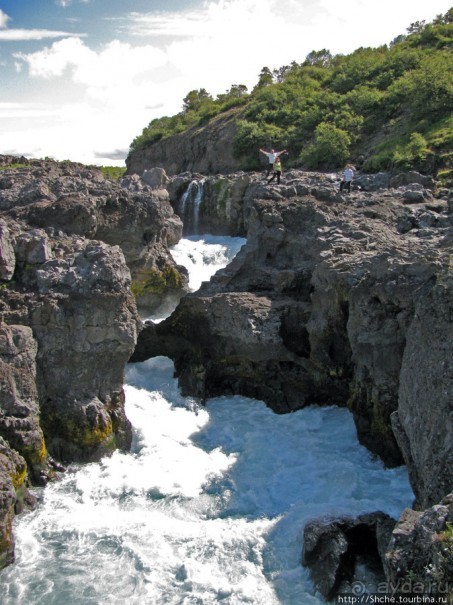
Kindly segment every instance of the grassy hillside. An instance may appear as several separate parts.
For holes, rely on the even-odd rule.
[[[301,64],[294,62],[277,70],[262,69],[256,87],[249,93],[244,85],[234,85],[224,94],[214,98],[204,89],[190,91],[183,101],[183,109],[176,116],[154,119],[132,143],[131,150],[136,151],[174,134],[183,132],[195,125],[205,124],[214,117],[236,107],[238,132],[234,142],[234,153],[243,163],[244,170],[259,167],[258,147],[286,148],[290,153],[285,165],[302,166],[309,169],[338,167],[350,159],[368,171],[416,169],[435,174],[446,182],[451,181],[452,150],[453,62],[452,42],[453,36],[453,7],[444,15],[440,15],[431,23],[419,22],[411,24],[406,35],[401,35],[391,43],[377,48],[360,48],[348,55],[333,55],[326,49],[311,52]]]

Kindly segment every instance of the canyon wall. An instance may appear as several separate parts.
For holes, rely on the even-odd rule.
[[[183,391],[202,398],[236,392],[262,400],[280,414],[315,403],[349,406],[354,416],[360,441],[390,465],[408,463],[418,507],[430,506],[451,490],[452,429],[449,409],[453,377],[450,366],[453,338],[451,284],[452,216],[447,191],[434,191],[422,175],[364,175],[356,179],[352,194],[340,195],[334,175],[287,172],[282,186],[264,186],[261,174],[248,174],[242,192],[242,212],[237,229],[247,229],[248,241],[236,259],[197,292],[184,297],[171,317],[159,325],[148,325],[141,333],[133,359],[138,360],[160,353],[173,357]],[[223,208],[238,206],[224,199]],[[244,183],[244,176],[238,173],[237,180]],[[207,218],[214,210],[204,208]],[[224,186],[224,176],[215,178]]]

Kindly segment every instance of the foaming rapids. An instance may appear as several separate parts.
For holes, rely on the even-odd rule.
[[[170,251],[176,263],[187,268],[189,275],[189,291],[197,291],[203,282],[209,281],[216,272],[228,265],[246,242],[246,238],[219,236],[205,234],[203,235],[192,235],[181,239],[175,246],[171,247]],[[144,315],[143,319],[151,319],[156,323],[160,322],[171,314],[178,304],[178,300],[168,299],[158,308],[152,316],[148,317]]]
[[[237,396],[215,398],[201,408],[193,399],[180,396],[172,362],[164,357],[128,366],[126,378],[126,412],[133,425],[133,446],[129,453],[116,452],[99,463],[71,467],[60,480],[45,487],[38,509],[16,518],[16,563],[0,573],[0,604],[5,605],[168,605],[307,605],[324,603],[314,591],[307,570],[301,567],[302,529],[307,520],[325,514],[356,514],[378,510],[397,516],[413,499],[405,468],[386,469],[358,443],[352,417],[346,409],[310,407],[288,415],[276,415],[260,401]]]
[[[193,235],[182,239],[179,243],[171,248],[171,253],[176,262],[186,267],[189,272],[189,288],[193,291],[198,290],[203,281],[209,281],[216,271],[226,266],[237,254],[246,241],[243,237],[231,237],[208,235]]]

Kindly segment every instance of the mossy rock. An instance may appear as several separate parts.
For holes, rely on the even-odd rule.
[[[30,465],[36,466],[43,465],[47,460],[48,454],[44,438],[42,438],[40,448],[35,448],[28,446],[22,449],[20,453],[21,453]]]
[[[106,427],[94,426],[96,427],[85,426],[81,426],[72,420],[69,420],[66,425],[67,432],[66,436],[69,441],[83,448],[93,448],[102,446],[109,448],[109,446],[114,439],[113,428],[111,421],[106,423]]]
[[[27,465],[25,464],[19,468],[11,477],[12,482],[13,486],[16,491],[22,488],[27,477]]]
[[[151,268],[143,269],[137,273],[136,278],[132,280],[131,291],[136,299],[145,295],[152,294],[162,296],[169,290],[181,289],[183,285],[183,281],[181,275],[175,267],[168,265],[162,270]]]

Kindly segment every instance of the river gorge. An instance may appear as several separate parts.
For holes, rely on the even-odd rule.
[[[452,210],[450,193],[418,173],[359,175],[350,196],[339,193],[336,174],[288,171],[281,186],[266,187],[259,172],[211,176],[187,173],[169,177],[159,168],[113,182],[94,169],[62,162],[3,159],[5,168],[0,175],[1,300],[1,450],[3,535],[2,603],[93,603],[278,604],[321,603],[358,582],[370,593],[378,582],[417,578],[422,584],[448,578],[450,561],[442,548],[452,513],[451,491],[452,295],[451,259]],[[381,560],[379,571],[363,565],[361,544],[370,542]]]

